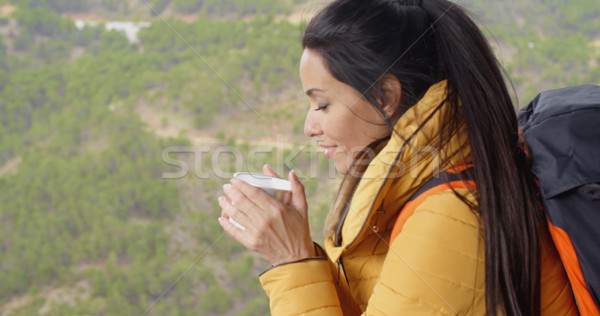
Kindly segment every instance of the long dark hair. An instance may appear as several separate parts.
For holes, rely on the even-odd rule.
[[[518,146],[518,128],[515,111],[498,62],[484,36],[463,8],[447,0],[372,0],[368,1],[338,0],[329,4],[309,22],[302,40],[303,48],[313,49],[322,54],[332,75],[360,92],[365,92],[364,97],[388,119],[389,128],[393,130],[393,123],[376,99],[384,96],[375,84],[385,74],[392,74],[401,82],[402,95],[397,115],[401,114],[416,103],[434,83],[447,79],[447,98],[440,106],[447,123],[440,131],[440,141],[448,140],[449,136],[466,126],[473,165],[473,178],[477,185],[478,204],[472,206],[480,215],[483,231],[485,258],[485,292],[487,313],[493,315],[498,313],[512,315],[540,315],[540,234],[545,219],[536,204],[535,189],[528,174],[523,153]]]

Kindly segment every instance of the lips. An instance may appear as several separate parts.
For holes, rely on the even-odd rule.
[[[337,148],[337,146],[332,146],[334,147],[323,147],[326,149],[325,152],[325,157],[328,159],[332,159],[333,156]]]

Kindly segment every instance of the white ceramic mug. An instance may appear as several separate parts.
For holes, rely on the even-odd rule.
[[[282,201],[286,193],[291,191],[291,183],[287,180],[279,178],[273,177],[258,173],[244,172],[238,172],[233,175],[233,177],[241,180],[253,186],[260,188],[274,197],[279,200]]]

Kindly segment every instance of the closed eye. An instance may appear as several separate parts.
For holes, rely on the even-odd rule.
[[[318,111],[326,109],[330,104],[328,102],[327,104],[319,105],[316,107],[315,111]]]

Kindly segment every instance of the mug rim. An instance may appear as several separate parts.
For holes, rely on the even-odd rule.
[[[279,191],[291,191],[291,183],[287,180],[258,173],[246,172],[236,172],[232,177],[237,178],[249,184],[263,189]]]

